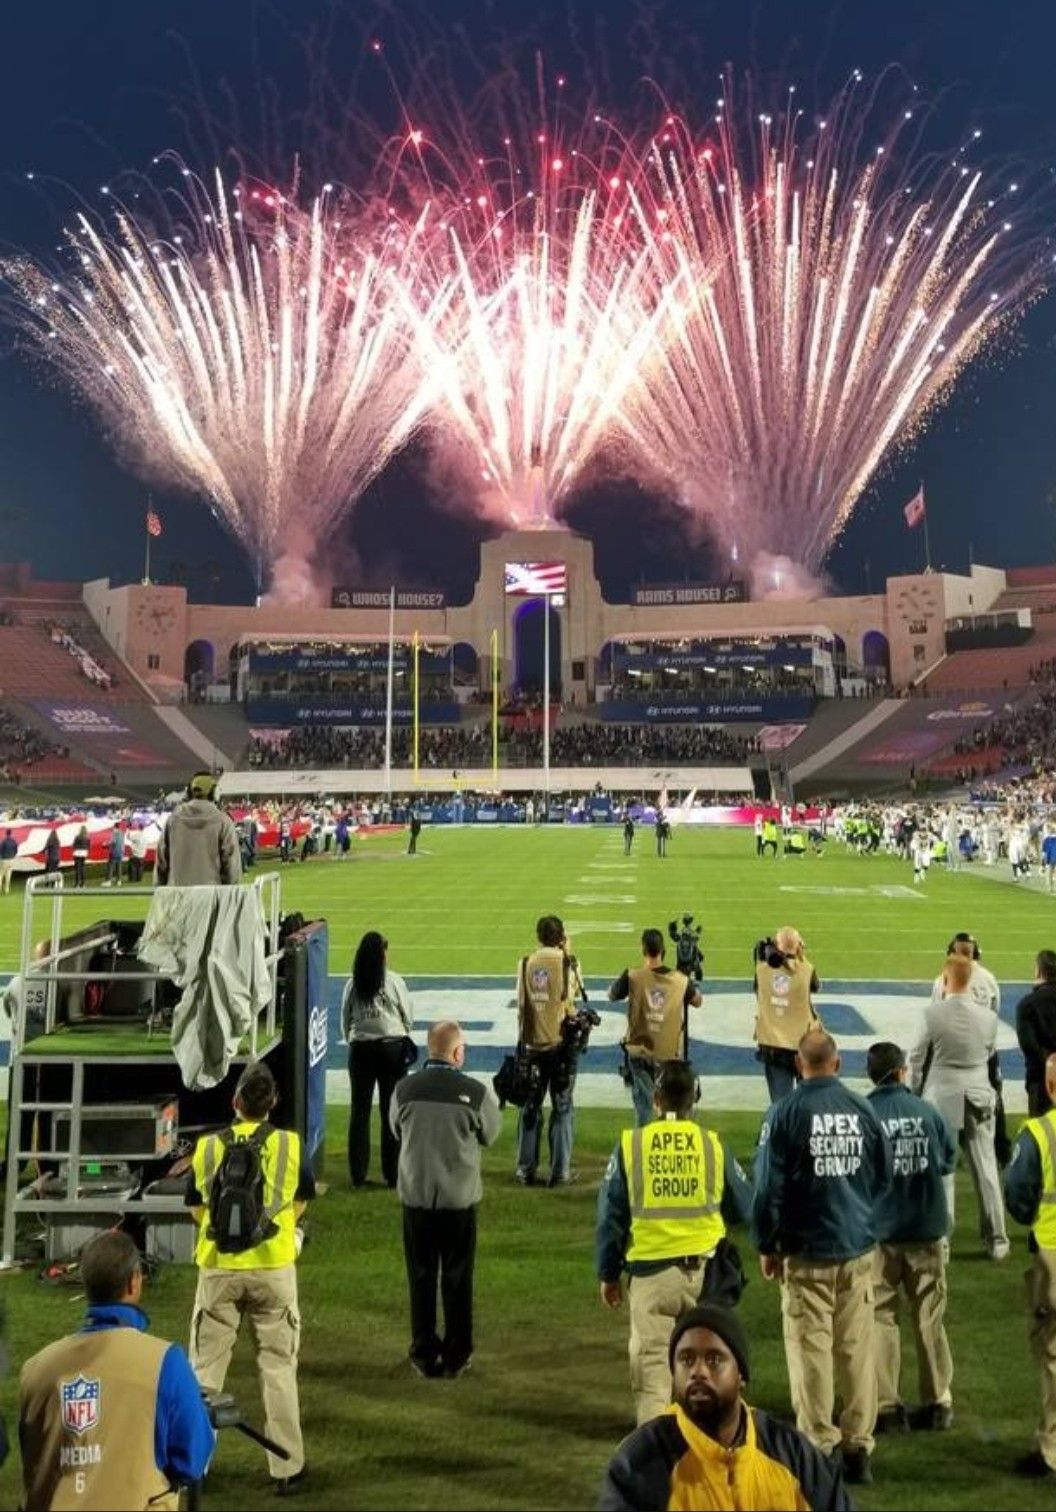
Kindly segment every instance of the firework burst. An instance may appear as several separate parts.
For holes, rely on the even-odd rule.
[[[261,578],[309,582],[308,563],[348,507],[411,434],[423,415],[426,392],[401,310],[419,297],[418,270],[428,265],[428,212],[408,226],[383,220],[380,231],[351,208],[328,186],[303,213],[274,189],[226,188],[218,172],[211,194],[185,169],[178,214],[160,236],[122,209],[110,234],[82,213],[68,236],[77,272],[60,278],[25,260],[4,269],[15,292],[13,316],[42,356],[99,415],[135,465],[147,475],[205,497],[226,527],[246,545]]]
[[[998,203],[962,149],[951,159],[923,159],[904,149],[915,112],[902,111],[897,129],[863,159],[861,142],[868,112],[856,100],[859,75],[809,136],[791,102],[781,119],[731,106],[729,84],[705,135],[673,119],[651,153],[650,169],[668,206],[671,233],[712,275],[679,301],[641,379],[622,397],[620,423],[641,456],[661,461],[684,501],[709,527],[734,560],[775,553],[817,569],[885,455],[915,432],[985,342],[1041,288],[1036,240],[1009,208],[1019,185],[1006,186]]]

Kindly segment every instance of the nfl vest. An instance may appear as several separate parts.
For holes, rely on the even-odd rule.
[[[683,1005],[689,980],[680,971],[658,972],[649,967],[632,969],[629,974],[627,1051],[661,1061],[676,1059],[680,1056],[683,1019]]]
[[[692,1120],[661,1119],[641,1127],[622,1132],[621,1143],[631,1207],[631,1241],[625,1258],[629,1261],[657,1261],[711,1253],[726,1233],[720,1209],[724,1183],[724,1152],[716,1136]]]
[[[237,1253],[220,1253],[209,1234],[210,1222],[208,1212],[211,1191],[226,1149],[218,1134],[206,1135],[197,1142],[192,1163],[195,1188],[202,1198],[206,1211],[200,1225],[195,1254],[196,1263],[200,1268],[229,1270],[272,1269],[294,1264],[296,1259],[294,1199],[300,1177],[301,1149],[299,1136],[290,1130],[276,1129],[261,1148],[264,1207],[276,1209],[273,1220],[278,1232],[253,1248]],[[236,1121],[232,1126],[235,1135],[246,1139],[260,1126],[258,1121]]]
[[[51,1344],[27,1361],[21,1372],[21,1439],[26,1493],[25,1512],[108,1512],[112,1508],[143,1509],[176,1508],[177,1502],[155,1460],[155,1421],[159,1375],[169,1343],[128,1326],[75,1334]]]
[[[1042,1188],[1037,1217],[1032,1228],[1033,1236],[1040,1250],[1056,1251],[1056,1108],[1040,1118],[1030,1119],[1024,1125],[1030,1132],[1038,1146],[1042,1173]]]
[[[813,965],[804,959],[775,968],[762,961],[756,967],[757,1001],[756,1038],[759,1045],[796,1051],[801,1039],[817,1020],[810,998],[810,984],[813,974]]]
[[[561,1023],[573,1010],[569,996],[570,972],[568,959],[558,947],[543,947],[522,959],[519,998],[522,1040],[526,1047],[536,1049],[554,1048],[561,1043]]]

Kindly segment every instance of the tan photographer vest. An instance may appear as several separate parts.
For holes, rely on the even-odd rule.
[[[631,1054],[649,1057],[659,1062],[680,1058],[682,1049],[683,1006],[689,979],[677,970],[659,972],[650,967],[640,967],[629,971],[627,1051]]]
[[[806,958],[775,968],[762,961],[756,967],[757,1003],[756,1040],[759,1045],[796,1051],[801,1037],[819,1022],[811,1001],[810,986],[814,972],[814,966]]]
[[[522,960],[518,991],[518,1002],[522,1041],[526,1047],[534,1049],[549,1049],[561,1044],[561,1026],[563,1019],[573,1011],[570,995],[570,965],[567,957],[559,948],[541,947]]]

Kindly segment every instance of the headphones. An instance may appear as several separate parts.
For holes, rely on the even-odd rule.
[[[956,944],[969,943],[973,946],[971,960],[976,961],[981,961],[981,951],[977,940],[970,932],[962,931],[956,934],[947,946],[947,955],[954,955]]]

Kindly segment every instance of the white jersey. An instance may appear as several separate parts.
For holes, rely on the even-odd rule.
[[[916,868],[926,868],[930,866],[932,858],[932,838],[929,833],[919,832],[914,837],[912,844],[912,858]]]
[[[972,974],[965,994],[973,1000],[996,1014],[1000,1012],[1001,999],[1000,988],[992,972],[976,960],[972,965]],[[941,974],[933,982],[932,1002],[937,1002],[943,999],[943,978]]]

